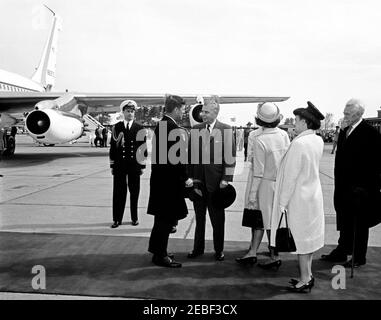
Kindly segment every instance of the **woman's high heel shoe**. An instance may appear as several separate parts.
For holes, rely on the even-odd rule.
[[[298,279],[291,278],[293,279],[290,279],[289,283],[292,285],[296,285],[299,281]],[[314,284],[315,278],[312,276],[311,275],[311,280],[310,280],[312,283],[312,287]]]
[[[249,257],[240,257],[235,259],[237,263],[244,264],[244,265],[249,264],[254,265],[257,261],[257,257],[253,256]]]
[[[266,270],[269,270],[273,268],[276,268],[277,271],[281,265],[281,260],[277,260],[269,263],[259,264],[258,265],[259,267]]]
[[[305,283],[301,286],[300,287],[296,287],[296,284],[288,287],[287,288],[288,291],[296,293],[304,293],[311,292],[311,290],[314,285],[314,280],[312,277],[311,280],[309,282]]]

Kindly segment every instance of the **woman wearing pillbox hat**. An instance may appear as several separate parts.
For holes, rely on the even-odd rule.
[[[258,105],[255,121],[261,128],[252,132],[250,136],[250,155],[249,157],[250,167],[245,195],[245,208],[253,210],[260,210],[262,215],[263,226],[252,226],[252,236],[250,248],[244,256],[235,260],[239,263],[244,264],[248,263],[253,264],[257,261],[257,251],[264,234],[264,230],[267,230],[268,239],[270,239],[271,216],[274,196],[276,172],[280,162],[290,143],[287,133],[277,127],[281,119],[280,109],[274,103],[266,103]],[[280,261],[276,258],[274,250],[270,250],[272,261],[270,262],[279,267]],[[270,263],[265,266],[270,266]]]
[[[282,160],[277,175],[271,225],[271,245],[275,247],[275,236],[282,213],[287,215],[288,224],[294,239],[298,256],[300,276],[298,279],[291,279],[288,290],[299,293],[310,291],[315,283],[311,270],[313,253],[324,246],[324,212],[322,190],[319,177],[319,165],[323,152],[324,144],[322,138],[316,135],[315,130],[320,129],[320,121],[325,118],[311,102],[307,102],[307,108],[299,108],[293,111],[296,116],[296,136]]]

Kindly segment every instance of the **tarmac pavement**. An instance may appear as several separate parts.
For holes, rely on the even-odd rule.
[[[150,165],[141,177],[141,188],[139,202],[139,226],[130,225],[129,204],[129,197],[127,201],[123,225],[115,229],[111,229],[112,219],[112,178],[109,167],[108,148],[95,148],[86,143],[67,144],[51,147],[36,146],[28,136],[17,135],[16,155],[11,159],[3,159],[0,163],[0,192],[0,232],[42,233],[86,235],[94,235],[146,237],[147,243],[153,223],[153,217],[146,214],[149,192]],[[249,246],[251,234],[250,230],[241,226],[244,193],[247,179],[248,164],[243,161],[243,151],[238,152],[236,173],[233,184],[237,192],[237,198],[234,204],[226,210],[225,240],[230,241],[246,242]],[[330,154],[332,144],[327,144],[325,148],[320,168],[320,176],[323,190],[326,228],[325,237],[325,245],[336,245],[338,237],[333,200],[334,181],[333,177],[334,155]],[[179,222],[178,231],[171,235],[171,239],[193,239],[195,224],[193,205],[188,199],[189,213],[187,218]],[[68,297],[57,295],[28,295],[9,293],[0,293],[0,299],[59,299]],[[370,230],[369,246],[381,247],[381,225]],[[211,220],[207,219],[206,240],[212,240]],[[70,296],[70,299],[83,299],[84,297]],[[190,248],[183,248],[184,252],[190,251]]]

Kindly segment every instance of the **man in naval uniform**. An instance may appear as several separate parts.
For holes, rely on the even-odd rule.
[[[126,202],[127,192],[127,185],[130,192],[130,207],[132,226],[138,226],[138,201],[140,189],[140,177],[143,173],[145,166],[144,160],[146,159],[147,155],[145,130],[143,126],[135,121],[135,112],[137,108],[136,102],[132,100],[126,100],[121,103],[120,108],[125,120],[116,123],[112,129],[112,135],[110,143],[110,149],[109,154],[111,171],[113,176],[113,223],[111,228],[116,228],[122,224],[123,216]]]

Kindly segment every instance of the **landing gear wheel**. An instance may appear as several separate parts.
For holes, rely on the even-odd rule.
[[[15,138],[12,136],[8,136],[7,139],[6,145],[6,149],[4,150],[2,155],[5,156],[13,156],[15,152],[16,142],[15,143]]]

